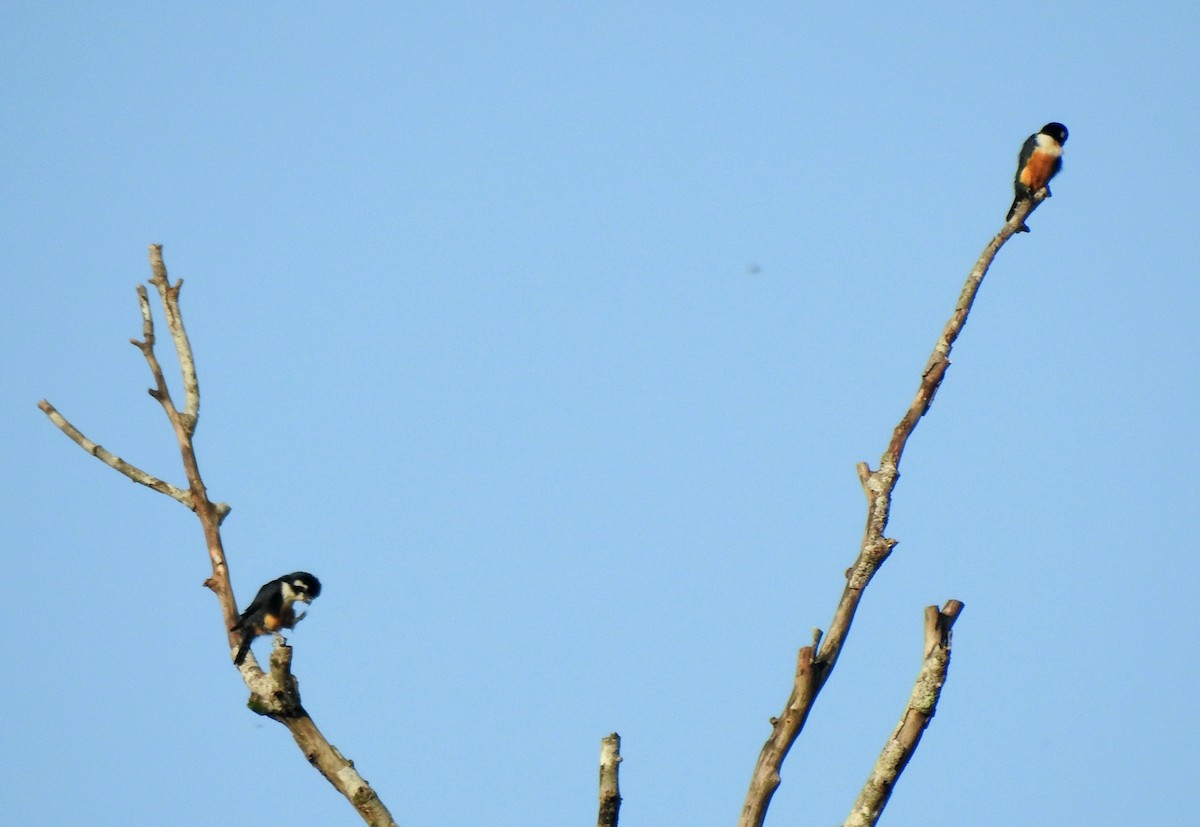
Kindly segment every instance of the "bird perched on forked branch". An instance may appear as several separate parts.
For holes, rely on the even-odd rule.
[[[1051,122],[1026,140],[1019,155],[1018,166],[1014,181],[1015,198],[1005,221],[1011,220],[1021,201],[1032,199],[1035,193],[1043,187],[1047,187],[1047,197],[1051,196],[1047,184],[1061,170],[1063,148],[1068,136],[1068,129],[1061,123]],[[1029,228],[1023,224],[1017,232],[1029,232]]]
[[[240,645],[234,658],[235,665],[242,665],[254,638],[292,628],[304,617],[304,613],[297,615],[294,609],[294,602],[309,603],[320,594],[321,588],[319,580],[311,574],[301,571],[286,575],[271,581],[262,586],[253,600],[230,630],[241,633]]]

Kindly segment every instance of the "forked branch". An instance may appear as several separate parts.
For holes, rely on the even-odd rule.
[[[146,287],[137,286],[143,338],[131,340],[146,359],[154,384],[148,393],[161,405],[175,433],[188,486],[186,490],[165,482],[128,463],[89,440],[45,399],[38,404],[49,419],[81,448],[134,481],[169,496],[191,509],[201,521],[213,573],[204,583],[217,595],[231,656],[238,646],[239,637],[230,630],[238,616],[220,533],[220,524],[230,510],[227,504],[210,502],[199,468],[192,440],[199,420],[200,392],[195,365],[179,304],[182,280],[170,285],[160,245],[150,246],[151,283],[157,290],[179,362],[184,393],[184,410],[177,409],[155,351],[155,326]],[[291,673],[291,648],[278,641],[270,659],[270,672],[264,674],[251,653],[241,667],[242,678],[251,692],[250,708],[287,726],[305,757],[349,800],[364,820],[374,827],[396,827],[385,805],[347,759],[325,739],[301,704],[297,681]]]
[[[1001,246],[1021,228],[1025,219],[1047,195],[1044,189],[1018,207],[1013,219],[989,242],[968,275],[953,312],[942,331],[923,370],[914,399],[894,429],[875,471],[864,462],[856,467],[867,501],[866,522],[858,556],[846,573],[847,582],[823,642],[800,650],[793,688],[781,716],[771,719],[772,731],[758,757],[738,827],[762,827],[773,794],[780,784],[781,765],[804,725],[816,699],[835,666],[850,629],[863,592],[898,542],[886,535],[894,489],[898,481],[901,456],[921,417],[928,411],[950,365],[950,353],[967,320],[983,279]]]

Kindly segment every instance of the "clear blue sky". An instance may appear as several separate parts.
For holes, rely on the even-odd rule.
[[[6,455],[0,821],[15,825],[259,825],[273,807],[308,825],[360,824],[276,725],[251,714],[226,648],[198,524],[187,510],[120,477],[71,445],[34,406],[46,396],[94,440],[154,473],[183,482],[170,432],[147,387],[134,285],[147,278],[146,245],[160,242],[182,292],[204,394],[198,444],[211,495],[234,506],[224,536],[242,604],[263,581],[300,567],[319,574],[326,589],[293,639],[305,702],[321,727],[379,790],[401,825],[585,825],[594,819],[599,739],[614,729],[623,735],[622,827],[729,824],[736,820],[756,755],[788,693],[797,648],[828,623],[861,534],[864,506],[853,464],[877,460],[978,252],[1003,223],[1020,141],[1050,119],[1070,126],[1065,167],[1047,201],[993,267],[933,408],[908,447],[890,534],[901,542],[868,593],[844,655],[786,766],[769,824],[833,825],[841,822],[905,703],[919,665],[923,606],[964,600],[942,707],[885,815],[885,824],[1187,824],[1200,804],[1194,474],[1200,455],[1197,327],[1199,11],[1193,3],[932,4],[858,11],[822,5],[617,3],[385,4],[8,4],[1,21],[4,324],[0,425]]]

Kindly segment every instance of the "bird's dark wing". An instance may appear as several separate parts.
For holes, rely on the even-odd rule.
[[[237,622],[232,628],[233,632],[239,630],[244,622],[250,617],[266,608],[273,591],[278,588],[277,581],[271,581],[261,587],[255,597],[241,614]]]
[[[1031,135],[1024,143],[1019,154],[1017,169],[1015,179],[1016,183],[1020,183],[1020,174],[1024,169],[1037,146],[1037,135]]]

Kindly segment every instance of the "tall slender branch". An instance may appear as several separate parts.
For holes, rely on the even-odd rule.
[[[148,393],[161,405],[175,434],[189,488],[185,491],[162,481],[120,459],[87,438],[44,399],[38,406],[56,426],[86,451],[135,481],[167,495],[189,507],[200,520],[213,572],[204,584],[217,595],[231,657],[238,647],[240,637],[231,630],[238,615],[220,532],[220,524],[230,510],[227,504],[210,501],[192,442],[199,418],[200,393],[194,361],[178,301],[182,280],[170,285],[160,245],[152,245],[149,254],[152,276],[149,283],[157,289],[179,361],[185,397],[184,411],[177,409],[154,349],[156,342],[154,320],[145,286],[136,287],[142,321],[142,340],[131,340],[144,356],[155,384]],[[241,667],[242,678],[251,692],[250,708],[285,725],[308,760],[350,801],[363,819],[374,827],[395,827],[395,822],[377,794],[341,753],[326,740],[301,704],[298,684],[291,672],[292,648],[278,640],[270,659],[270,673],[264,673],[251,652]]]
[[[772,797],[780,783],[780,772],[784,759],[804,725],[816,699],[835,667],[865,589],[898,542],[885,534],[890,514],[893,493],[899,478],[900,461],[908,440],[919,421],[928,410],[950,364],[949,355],[966,322],[982,282],[1001,246],[1022,228],[1025,219],[1048,195],[1044,188],[1029,201],[1022,203],[1012,218],[986,246],[967,277],[952,314],[943,329],[924,368],[914,399],[897,424],[875,471],[864,462],[857,465],[858,476],[867,499],[867,515],[858,557],[846,572],[847,582],[822,645],[802,648],[792,690],[781,716],[771,719],[772,731],[757,759],[738,827],[762,827]]]
[[[951,645],[951,628],[964,607],[960,601],[950,600],[942,610],[930,605],[925,611],[924,644],[924,659],[907,706],[899,723],[887,741],[871,774],[854,804],[844,827],[871,827],[876,824],[894,789],[896,782],[914,753],[924,732],[935,713],[937,704],[948,673]]]

